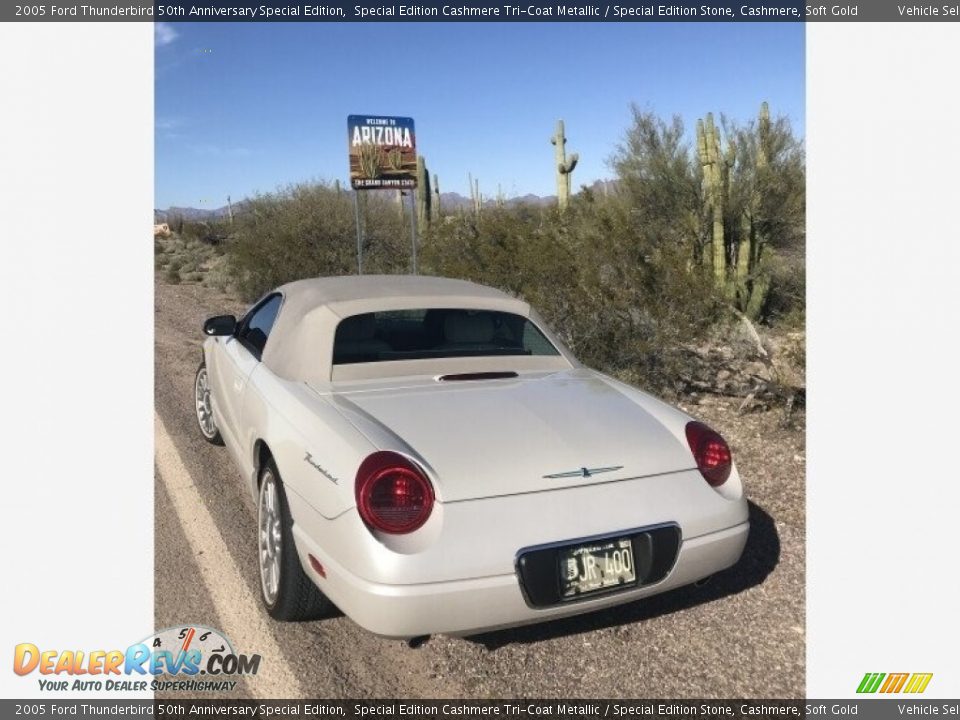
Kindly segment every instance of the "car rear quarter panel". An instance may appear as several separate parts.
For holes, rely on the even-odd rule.
[[[354,483],[356,471],[360,463],[373,449],[369,441],[359,432],[328,402],[303,384],[278,378],[261,364],[254,372],[244,412],[244,445],[250,465],[254,470],[251,474],[251,492],[256,493],[256,470],[260,442],[266,444],[277,466],[288,495],[296,494],[302,502],[291,503],[294,521],[299,523],[301,513],[313,512],[326,519],[336,518],[354,505]],[[294,504],[301,512],[294,511]]]

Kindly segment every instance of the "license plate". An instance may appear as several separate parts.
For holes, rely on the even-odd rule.
[[[613,588],[635,584],[636,574],[631,541],[628,537],[609,541],[602,541],[566,548],[560,551],[559,558],[560,596],[562,600]]]

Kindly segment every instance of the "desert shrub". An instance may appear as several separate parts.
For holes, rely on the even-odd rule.
[[[352,195],[321,183],[291,186],[272,194],[258,196],[249,202],[242,216],[237,218],[234,238],[229,245],[227,270],[235,287],[246,300],[252,299],[281,284],[306,277],[348,274],[356,272],[356,233]],[[393,202],[383,194],[365,193],[360,197],[365,221],[364,267],[366,273],[408,273],[410,264],[409,230]]]
[[[231,278],[226,269],[226,262],[224,258],[218,256],[209,266],[206,272],[204,272],[202,282],[205,287],[209,287],[222,292],[227,292],[233,288]]]
[[[232,228],[227,220],[182,221],[177,225],[181,228],[177,234],[185,243],[198,242],[216,246],[230,238]]]
[[[167,266],[164,276],[165,281],[170,284],[179,284],[181,281],[180,268],[183,262],[177,259],[172,259]]]
[[[167,222],[170,229],[176,235],[182,235],[184,231],[185,221],[183,214],[179,213],[168,217]]]
[[[163,271],[165,280],[175,282],[173,278],[189,280],[196,274],[205,274],[212,265],[223,262],[224,245],[211,245],[196,237],[186,238],[173,235],[155,243],[155,258],[154,263],[156,271]]]
[[[535,307],[583,362],[606,372],[668,392],[687,362],[688,347],[703,335],[717,316],[719,305],[704,274],[692,268],[683,247],[653,244],[635,231],[628,204],[616,199],[597,200],[590,195],[576,198],[568,212],[523,207],[485,210],[479,217],[469,215],[433,227],[423,245],[423,269],[430,273],[473,280],[523,297]]]
[[[723,118],[717,127],[711,115],[697,124],[697,146],[688,141],[684,125],[677,116],[668,121],[634,106],[632,122],[609,162],[617,175],[617,190],[630,205],[634,230],[652,243],[686,247],[690,260],[711,270],[715,287],[731,304],[755,319],[768,319],[773,312],[790,311],[782,305],[794,298],[792,267],[776,262],[776,255],[784,253],[802,256],[805,238],[805,172],[803,142],[795,137],[787,117],[771,118],[767,106],[763,105],[758,119],[743,123]]]
[[[772,254],[768,260],[772,280],[767,305],[767,319],[770,323],[787,328],[799,329],[805,326],[805,297],[806,293],[805,274],[805,259],[802,253],[780,251]]]

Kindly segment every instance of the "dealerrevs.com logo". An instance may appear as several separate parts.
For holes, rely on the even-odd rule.
[[[228,639],[219,630],[197,625],[166,628],[122,650],[68,650],[42,649],[31,643],[20,643],[15,647],[13,669],[20,676],[38,675],[39,689],[47,691],[74,691],[97,690],[120,691],[231,691],[237,685],[237,676],[254,675],[259,671],[261,655],[237,653]]]
[[[933,676],[932,673],[868,673],[863,677],[856,691],[860,694],[867,694],[880,693],[884,694],[901,693],[917,694],[925,691]]]

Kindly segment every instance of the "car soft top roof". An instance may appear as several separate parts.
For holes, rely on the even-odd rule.
[[[316,387],[329,383],[332,378],[332,352],[336,325],[344,318],[363,313],[390,310],[442,308],[486,309],[512,313],[525,317],[532,316],[529,304],[495,289],[466,281],[439,277],[399,275],[365,275],[309,279],[292,282],[277,289],[283,296],[283,304],[264,350],[262,360],[277,376],[290,380],[305,382]],[[387,372],[390,364],[384,363],[377,372]]]
[[[278,290],[289,300],[294,300],[305,308],[344,302],[370,301],[373,309],[389,309],[392,305],[384,306],[382,301],[409,298],[433,301],[456,299],[492,299],[509,301],[518,307],[528,307],[526,303],[516,299],[499,290],[464,280],[430,276],[398,275],[360,275],[303,279],[281,286]]]

